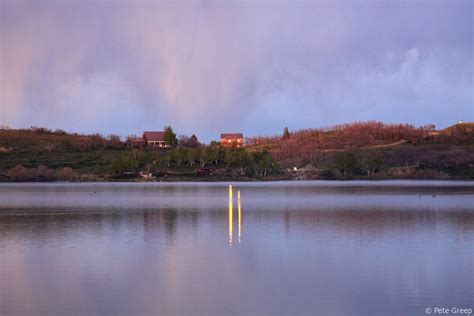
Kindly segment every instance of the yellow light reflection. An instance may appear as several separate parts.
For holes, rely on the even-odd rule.
[[[228,213],[229,219],[229,241],[230,245],[232,245],[233,235],[233,200],[232,185],[229,185],[229,215]]]
[[[240,190],[238,190],[238,241],[240,244],[241,240],[241,222],[242,216],[241,203],[240,194]]]

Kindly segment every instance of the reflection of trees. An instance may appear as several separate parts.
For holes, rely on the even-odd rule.
[[[174,209],[169,209],[171,210],[167,210],[160,212],[163,216],[164,221],[164,225],[163,225],[165,229],[166,235],[171,237],[175,234],[178,216],[178,212]]]
[[[74,236],[79,236],[86,231],[98,235],[103,233],[107,229],[114,229],[120,221],[120,217],[109,213],[101,213],[81,212],[77,213],[73,211],[50,211],[42,212],[36,209],[35,213],[21,211],[16,214],[6,215],[0,215],[0,240],[4,238],[16,238],[14,237],[43,241],[51,239],[63,238],[67,239]]]
[[[178,223],[191,226],[193,230],[197,229],[197,224],[199,216],[197,211],[170,209],[159,209],[157,210],[145,210],[143,213],[143,222],[144,232],[147,237],[158,237],[164,233],[165,237],[171,239],[176,234]]]
[[[161,227],[163,224],[163,217],[161,212],[157,210],[144,210],[143,213],[143,227],[145,239],[151,239],[158,235],[161,231]]]
[[[156,209],[145,210],[137,209],[118,210],[114,209],[85,209],[45,210],[19,211],[0,214],[0,241],[19,238],[41,241],[60,239],[69,239],[86,235],[109,236],[128,230],[136,232],[142,230],[147,238],[159,237],[164,235],[168,238],[173,237],[176,233],[178,225],[190,226],[192,230],[197,230],[200,214],[200,210]],[[208,212],[215,217],[216,213]]]
[[[20,239],[42,241],[80,238],[86,235],[101,237],[105,236],[109,237],[124,231],[143,232],[146,238],[172,238],[179,233],[181,226],[183,231],[197,232],[201,224],[207,229],[212,229],[228,222],[228,212],[222,212],[222,209],[209,210],[199,209],[175,209],[130,209],[124,210],[112,209],[82,209],[18,211],[11,210],[0,213],[0,243],[13,239]],[[442,227],[464,234],[474,234],[474,212],[470,209],[417,209],[413,208],[401,209],[382,208],[384,209],[356,209],[302,208],[287,206],[283,211],[245,206],[246,229],[260,229],[261,225],[282,227],[288,235],[293,232],[315,230],[319,231],[330,230],[335,232],[369,234],[377,235],[381,232],[388,232],[402,235],[405,231],[432,230]],[[234,212],[237,235],[239,231],[239,215],[238,211]],[[240,220],[243,226],[243,211]]]
[[[383,231],[400,232],[408,231],[416,229],[435,229],[439,225],[445,225],[451,228],[462,230],[464,233],[469,232],[474,232],[474,213],[470,210],[454,210],[456,211],[426,209],[422,210],[416,209],[326,209],[307,209],[303,210],[293,209],[287,209],[281,212],[258,210],[253,211],[247,207],[247,222],[255,221],[283,223],[286,232],[305,230],[327,230],[368,234],[378,234]]]

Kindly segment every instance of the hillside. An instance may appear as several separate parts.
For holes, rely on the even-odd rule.
[[[310,129],[290,132],[282,136],[246,138],[246,147],[239,149],[225,149],[216,144],[187,147],[184,143],[172,150],[162,151],[130,149],[116,136],[68,134],[62,131],[52,131],[42,128],[20,129],[0,129],[0,181],[49,181],[54,180],[105,181],[125,179],[141,179],[138,172],[155,175],[145,179],[182,180],[240,180],[263,179],[353,179],[421,178],[448,179],[453,178],[474,179],[474,123],[457,124],[441,130],[435,130],[433,126],[415,127],[405,124],[384,124],[377,121],[342,125],[320,129]]]
[[[365,122],[348,124],[322,129],[309,129],[292,132],[286,137],[281,136],[267,137],[256,137],[247,139],[249,151],[268,149],[282,168],[295,169],[303,168],[338,178],[343,174],[376,176],[399,177],[421,177],[438,178],[451,177],[474,178],[474,123],[457,124],[439,131],[435,130],[433,125],[429,125],[418,128],[407,124],[384,124],[380,122]],[[353,166],[343,166],[344,162]]]
[[[124,149],[124,144],[119,140],[117,136],[112,136],[107,139],[99,135],[90,135],[68,134],[62,131],[57,131],[53,132],[43,128],[20,129],[19,130],[9,129],[0,129],[0,173],[6,174],[8,170],[18,165],[21,165],[27,168],[33,168],[43,165],[53,169],[69,167],[82,173],[104,173],[109,172],[111,163],[115,156]]]

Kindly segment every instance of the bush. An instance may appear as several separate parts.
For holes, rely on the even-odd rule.
[[[52,169],[51,169],[44,165],[39,165],[36,170],[36,180],[42,182],[52,181],[55,180],[55,171]]]
[[[21,165],[18,165],[13,168],[9,170],[7,174],[9,177],[11,181],[20,182],[30,181],[34,181],[36,177],[35,176],[35,169],[28,169]]]
[[[73,169],[69,167],[67,167],[60,169],[57,173],[57,179],[63,181],[70,181],[75,179],[76,175]]]

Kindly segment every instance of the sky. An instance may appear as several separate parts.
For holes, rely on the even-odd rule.
[[[439,129],[462,120],[474,122],[474,45],[474,1],[359,1],[225,1],[77,0],[0,0],[0,124],[14,128],[40,126],[74,132],[128,135],[139,134],[144,130],[162,130],[165,125],[171,125],[177,134],[188,135],[195,133],[202,141],[217,140],[220,132],[242,132],[247,136],[280,134],[286,125],[290,130],[329,126],[348,122],[374,120],[390,123],[435,124]]]

